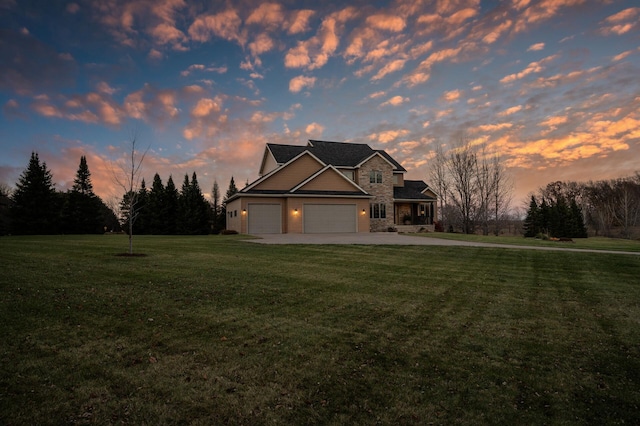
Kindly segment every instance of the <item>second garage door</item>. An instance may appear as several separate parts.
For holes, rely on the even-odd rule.
[[[282,233],[282,221],[281,216],[282,208],[280,204],[248,204],[248,232],[251,234],[265,234]]]
[[[350,233],[357,232],[357,217],[355,204],[346,204],[342,205],[328,204],[304,204],[304,233]]]

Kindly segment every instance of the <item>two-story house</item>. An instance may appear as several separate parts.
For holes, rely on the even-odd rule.
[[[405,169],[383,150],[375,150],[365,144],[320,141],[310,140],[306,146],[267,144],[259,171],[259,178],[241,190],[227,201],[226,229],[250,234],[277,233],[343,233],[381,231],[408,226],[412,228],[406,230],[433,229],[436,211],[436,194],[422,181],[404,180]]]

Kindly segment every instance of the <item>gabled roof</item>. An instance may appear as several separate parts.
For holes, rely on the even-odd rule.
[[[394,166],[394,171],[405,172],[407,171],[387,153],[383,150],[375,150],[366,144],[350,143],[326,141],[310,140],[306,146],[283,145],[267,143],[267,149],[271,154],[279,165],[285,164],[305,150],[313,154],[324,163],[332,165],[338,168],[354,168],[376,153],[380,154],[390,163]]]
[[[431,201],[435,200],[435,198],[425,193],[429,188],[427,184],[420,180],[404,180],[404,187],[394,187],[394,200],[420,200]]]

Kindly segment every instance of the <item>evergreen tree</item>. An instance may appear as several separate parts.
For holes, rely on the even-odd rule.
[[[55,191],[51,172],[47,169],[46,162],[41,164],[37,153],[33,152],[26,170],[24,170],[16,184],[16,189],[12,196],[12,204],[10,208],[10,213],[12,220],[12,229],[14,234],[53,234],[58,232],[58,218],[60,210],[59,198]]]
[[[540,213],[535,197],[532,194],[531,199],[527,213],[524,223],[524,237],[535,237],[540,231],[538,227],[539,217]]]
[[[225,196],[223,200],[221,212],[221,220],[226,226],[226,206],[228,201],[232,196],[238,192],[238,189],[235,184],[234,178],[232,175],[229,186],[226,192]]]
[[[219,187],[217,181],[214,181],[212,192],[211,197],[212,195],[212,233],[217,234],[224,228],[225,217],[221,213],[220,196],[220,192]]]
[[[179,232],[183,234],[194,235],[208,233],[209,206],[204,197],[199,186],[196,173],[194,172],[190,183],[188,175],[185,176],[180,196],[180,222]]]
[[[148,209],[148,224],[147,229],[148,233],[157,235],[165,233],[165,219],[163,215],[163,206],[165,202],[165,189],[158,173],[155,173],[151,189],[149,192],[147,201]]]
[[[137,208],[139,215],[135,224],[135,234],[148,234],[149,213],[148,198],[149,192],[146,187],[146,183],[144,177],[141,182],[137,200]]]
[[[570,210],[572,219],[572,223],[571,238],[588,238],[587,229],[584,220],[583,214],[575,199],[572,199],[570,205]]]
[[[170,175],[164,190],[164,202],[162,207],[163,227],[162,233],[164,234],[173,235],[178,233],[178,227],[177,229],[179,210],[179,195],[172,178]]]
[[[72,189],[65,196],[65,201],[62,210],[62,219],[64,232],[76,234],[88,234],[104,232],[105,219],[102,214],[101,201],[94,193],[89,170],[85,156],[81,156],[80,163],[74,182]]]

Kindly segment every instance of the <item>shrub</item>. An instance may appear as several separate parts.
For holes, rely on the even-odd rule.
[[[221,235],[237,235],[238,233],[238,232],[234,230],[229,230],[225,229],[220,232]]]

